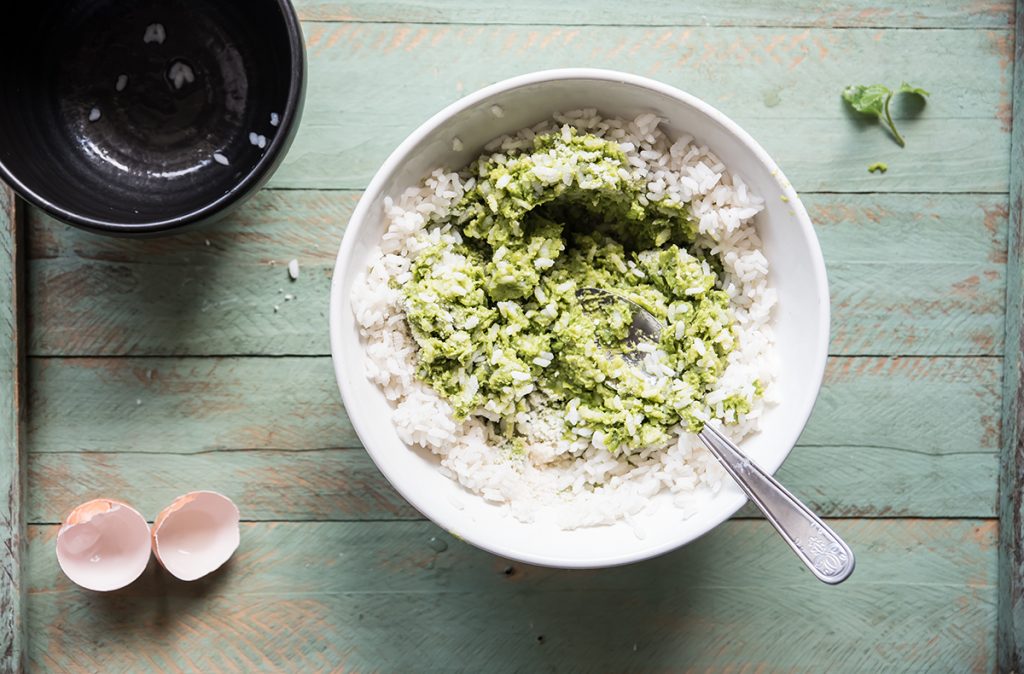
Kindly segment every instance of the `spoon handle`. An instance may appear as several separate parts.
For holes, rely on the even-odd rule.
[[[743,454],[736,445],[709,424],[698,435],[705,444],[808,568],[820,580],[829,584],[841,583],[852,574],[855,564],[854,554],[848,545],[825,523],[770,475],[764,471]]]

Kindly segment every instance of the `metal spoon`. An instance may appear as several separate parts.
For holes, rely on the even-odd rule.
[[[806,506],[770,475],[745,456],[737,446],[710,424],[706,424],[698,436],[724,467],[750,499],[761,511],[795,553],[818,579],[829,584],[839,584],[852,574],[855,564],[854,554],[848,545],[826,524]],[[614,293],[588,286],[577,291],[577,299],[585,310],[593,310],[598,306],[616,303],[626,306],[631,311],[632,321],[624,344],[626,348],[621,355],[629,363],[637,367],[646,355],[635,347],[641,342],[658,342],[663,326],[651,313],[637,304]]]

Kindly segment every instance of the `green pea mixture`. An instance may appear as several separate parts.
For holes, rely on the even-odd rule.
[[[449,235],[419,254],[412,265],[412,279],[403,286],[408,324],[419,347],[417,375],[449,401],[458,419],[477,414],[491,421],[498,432],[514,443],[528,434],[519,426],[539,404],[557,411],[567,438],[590,438],[595,445],[617,453],[664,443],[678,423],[695,432],[702,428],[703,401],[725,369],[728,355],[738,345],[728,294],[721,289],[719,262],[696,245],[697,225],[686,203],[647,197],[645,184],[631,177],[625,155],[616,143],[566,127],[559,132],[536,136],[531,150],[484,155],[466,170],[476,180],[439,226]],[[583,306],[575,293],[586,286],[609,290],[647,309],[665,326],[642,367],[626,362],[621,353],[632,319],[628,304],[612,302],[599,311]],[[749,412],[750,401],[739,395],[724,400],[724,408]]]

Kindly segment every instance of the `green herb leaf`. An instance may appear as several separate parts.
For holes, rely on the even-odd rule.
[[[843,97],[857,112],[875,115],[880,117],[883,113],[885,101],[892,94],[891,90],[883,85],[850,85],[843,92]]]
[[[924,97],[929,96],[929,92],[921,88],[914,87],[903,81],[900,86],[896,93],[908,93],[918,95]]]
[[[842,97],[856,111],[865,114],[874,115],[887,125],[896,141],[901,147],[905,147],[905,141],[896,128],[890,112],[890,104],[894,96],[905,93],[926,97],[930,94],[922,88],[914,87],[904,81],[895,92],[883,85],[850,85],[843,90]]]
[[[873,173],[877,172],[884,173],[888,170],[888,165],[883,162],[877,162],[868,166],[868,172]]]

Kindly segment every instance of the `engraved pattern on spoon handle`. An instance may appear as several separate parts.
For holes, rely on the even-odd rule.
[[[725,468],[798,556],[818,579],[829,584],[841,583],[852,574],[855,564],[854,554],[848,545],[823,521],[772,477],[749,459],[727,438],[708,423],[698,436]]]

